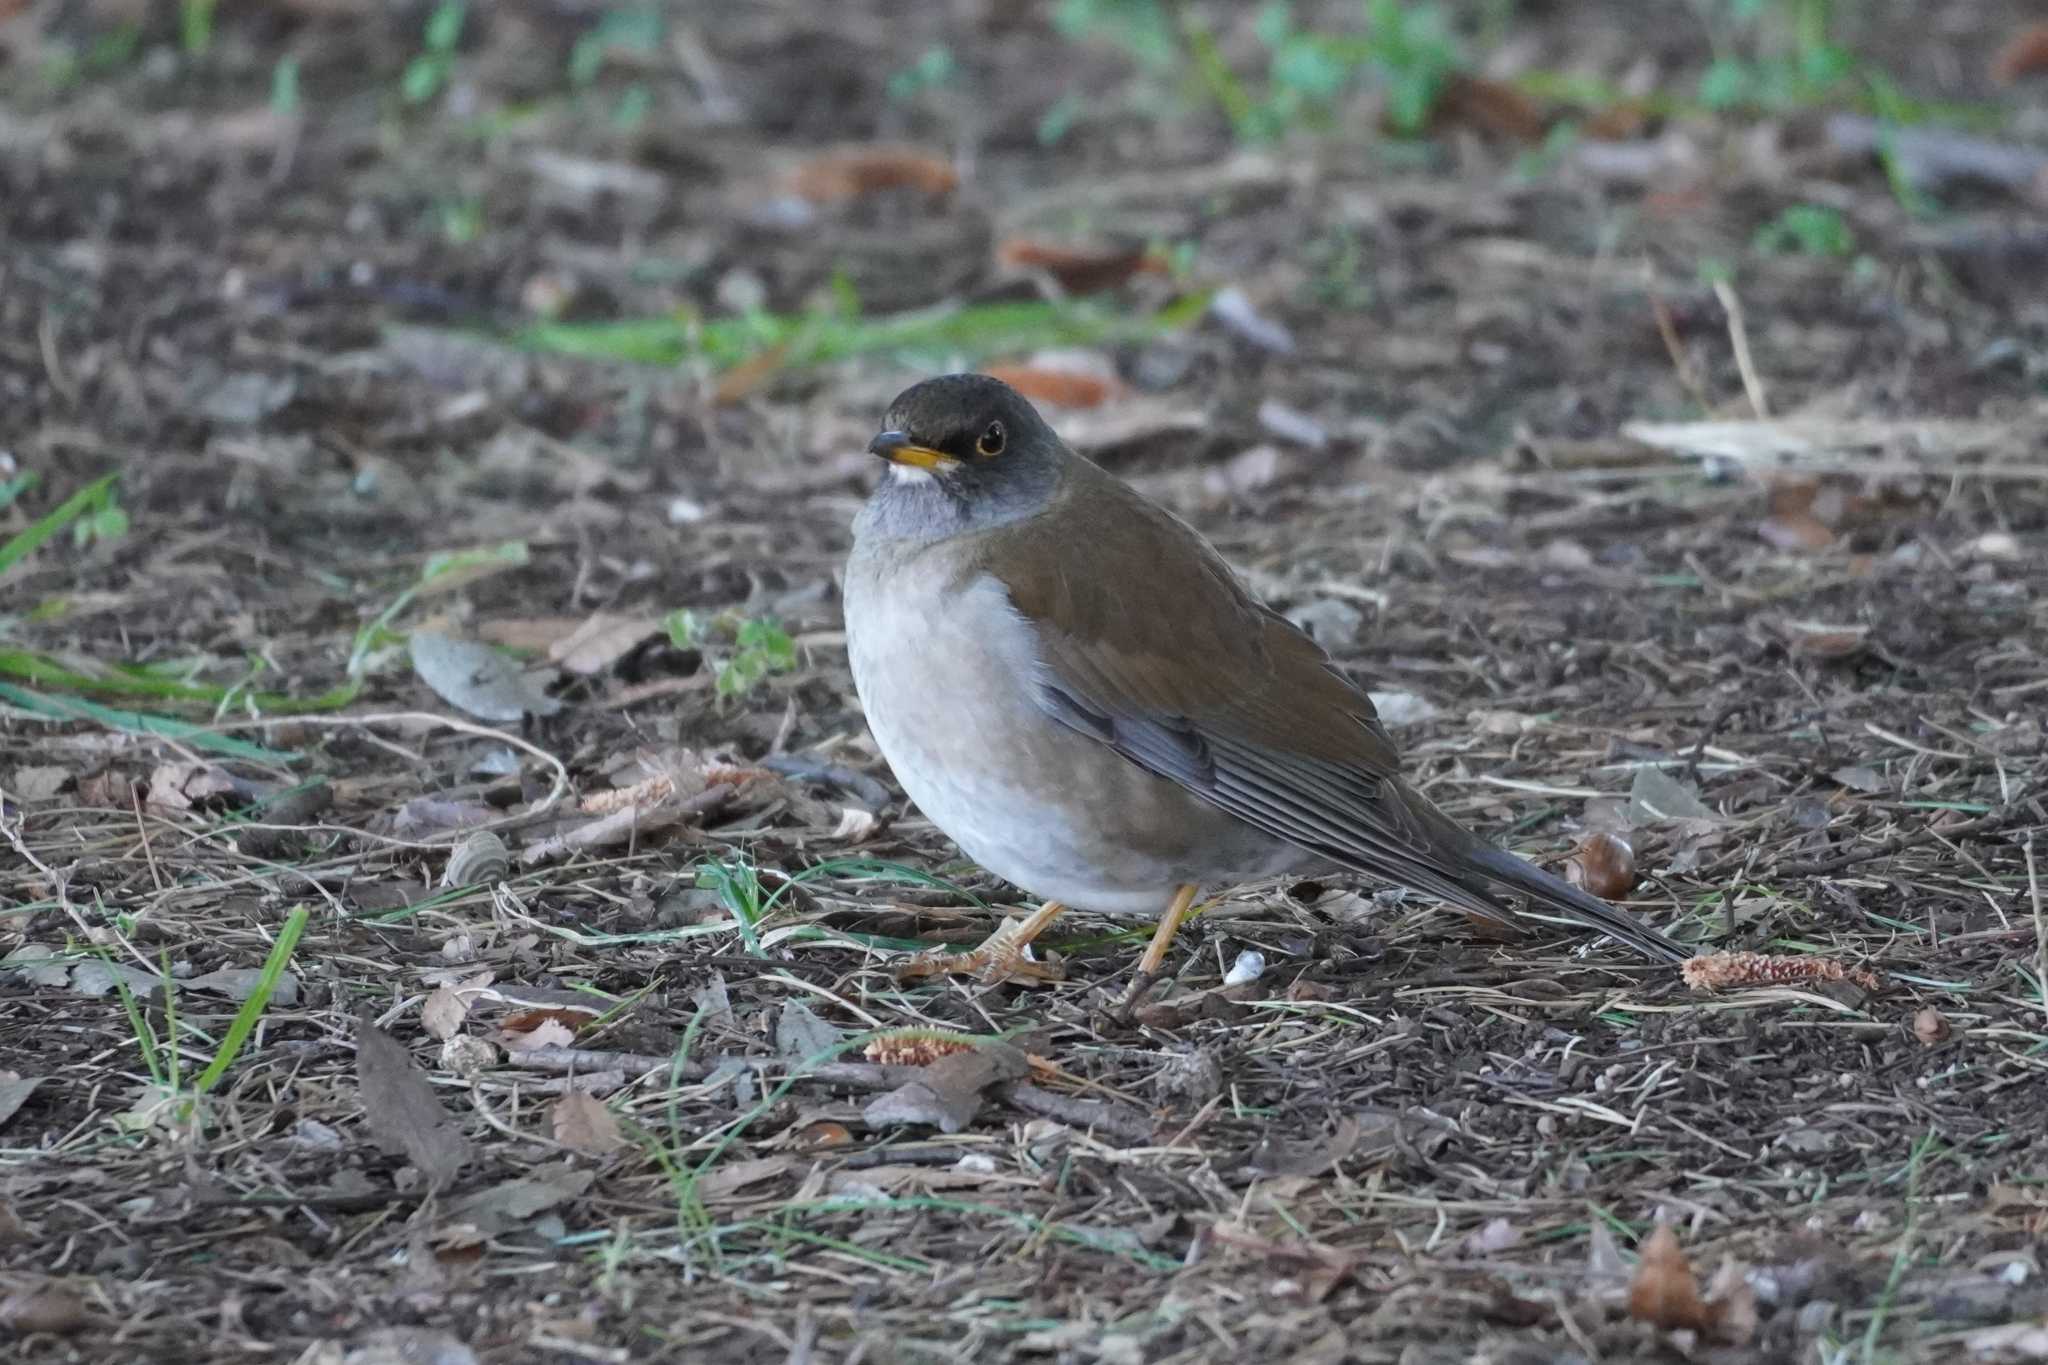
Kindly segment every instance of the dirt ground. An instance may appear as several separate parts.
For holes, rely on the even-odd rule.
[[[13,1360],[512,1362],[2023,1360],[2048,1358],[2048,809],[2048,246],[2040,181],[1945,171],[1948,143],[1855,145],[1855,103],[1714,112],[1653,97],[1694,90],[1715,52],[1705,4],[1470,5],[1457,29],[1488,82],[1557,72],[1645,98],[1520,103],[1483,81],[1416,141],[1381,134],[1370,81],[1324,127],[1242,138],[1188,80],[1052,20],[1090,5],[674,4],[656,25],[573,0],[475,6],[441,47],[427,4],[223,4],[202,55],[181,48],[176,5],[12,3],[0,25],[0,488],[0,544],[106,473],[119,482],[0,581],[0,1340]],[[887,399],[935,369],[1018,365],[1076,446],[1184,514],[1374,690],[1419,782],[1458,817],[1553,867],[1603,830],[1632,847],[1635,911],[1687,943],[1805,960],[1808,973],[1707,992],[1560,924],[1507,943],[1422,898],[1334,882],[1234,888],[1191,920],[1146,1006],[1116,1011],[1149,926],[1075,914],[1050,935],[1066,979],[1047,986],[897,978],[918,948],[976,941],[1024,897],[975,869],[907,803],[864,729],[846,669],[836,579]],[[2023,168],[2048,138],[2048,83],[1986,76],[2027,7],[1891,3],[1836,16],[1862,58]],[[484,641],[525,664],[481,698],[433,667],[448,641]],[[1251,10],[1197,5],[1238,70],[1259,70]],[[1295,6],[1296,24],[1358,27],[1357,5]],[[899,345],[862,322],[909,314]]]

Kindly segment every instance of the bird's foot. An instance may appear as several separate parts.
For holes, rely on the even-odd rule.
[[[981,945],[963,954],[936,951],[919,954],[897,972],[899,979],[911,980],[944,974],[973,975],[990,984],[1013,981],[1026,984],[1052,984],[1065,979],[1064,966],[1056,959],[1039,961],[1027,955],[1028,946],[1064,908],[1051,901],[1030,916],[1020,920],[1005,920]]]

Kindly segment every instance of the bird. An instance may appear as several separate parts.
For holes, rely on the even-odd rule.
[[[1256,597],[1220,553],[1192,526],[1070,448],[1024,395],[992,376],[964,372],[927,378],[898,394],[868,448],[886,467],[855,518],[841,596],[852,681],[877,748],[918,810],[976,863],[1040,903],[970,952],[924,954],[906,974],[974,973],[993,981],[1057,977],[1026,948],[1067,909],[1158,920],[1131,987],[1148,990],[1196,896],[1270,878],[1361,874],[1435,897],[1484,921],[1520,925],[1505,890],[1664,964],[1685,961],[1693,952],[1632,916],[1464,828],[1402,775],[1400,754],[1369,697],[1311,636]]]

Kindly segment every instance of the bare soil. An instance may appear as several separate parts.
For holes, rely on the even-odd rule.
[[[1257,148],[1112,49],[1063,37],[1040,5],[677,5],[651,53],[620,53],[585,87],[565,75],[595,5],[474,6],[444,90],[416,107],[400,94],[428,9],[305,0],[222,7],[205,57],[181,55],[172,6],[147,8],[129,59],[51,84],[52,53],[86,51],[120,5],[16,5],[0,70],[0,473],[41,480],[0,513],[0,542],[113,470],[127,533],[53,540],[3,580],[0,654],[247,689],[215,706],[8,673],[0,703],[0,1340],[21,1360],[941,1361],[1988,1360],[2048,1357],[2048,1015],[2041,875],[2048,858],[2048,241],[2026,190],[1956,181],[1918,213],[1877,158],[1833,149],[1822,112],[1652,116],[1622,139],[1518,143],[1481,119],[1406,145],[1380,136],[1368,109]],[[846,671],[835,576],[874,463],[861,450],[892,393],[939,366],[1030,361],[1030,349],[886,351],[835,363],[639,364],[507,345],[527,323],[799,311],[850,291],[866,314],[1042,297],[1047,281],[1000,264],[1016,239],[1157,247],[1174,258],[1101,296],[1133,318],[1193,289],[1231,287],[1280,340],[1229,316],[1092,348],[1122,386],[1107,402],[1047,411],[1083,450],[1189,517],[1380,695],[1417,778],[1455,815],[1553,866],[1598,829],[1631,841],[1635,911],[1688,942],[1870,969],[1878,979],[1704,991],[1559,925],[1508,943],[1422,899],[1340,884],[1232,888],[1189,923],[1146,1007],[1115,1011],[1149,926],[1071,915],[1049,937],[1066,979],[1046,987],[896,977],[919,945],[975,942],[1021,905],[910,809],[866,734]],[[1844,20],[1914,96],[2002,109],[1987,138],[2024,151],[2043,129],[2043,90],[1982,75],[2021,7],[1891,5]],[[1489,71],[1553,69],[1689,92],[1712,54],[1690,5],[1522,6]],[[502,723],[464,713],[418,677],[401,633],[431,630],[520,650],[558,710]],[[796,661],[734,697],[715,685],[725,643],[680,646],[648,625],[676,609],[779,621]],[[922,146],[960,177],[810,202],[790,191],[811,159],[845,142]],[[294,906],[309,910],[281,994],[203,1099],[191,1093]],[[1628,1291],[1655,1224],[1670,1224],[1709,1304],[1661,1311]],[[1853,243],[1841,256],[1767,248],[1757,233],[1802,204],[1836,213]],[[440,554],[517,543],[521,562],[429,588],[364,635]],[[444,885],[451,849],[489,822],[510,854],[471,885]],[[68,696],[199,727],[176,735],[48,711]],[[580,661],[547,648],[600,614],[642,626]],[[1629,801],[1649,772],[1705,808],[1683,819]],[[934,45],[958,63],[936,91],[888,86]],[[336,711],[289,705],[344,684],[360,637],[362,690]],[[1050,146],[1041,125],[1068,89],[1092,98]],[[646,816],[579,847],[576,833],[621,804]],[[297,109],[272,99],[279,59],[296,61]]]

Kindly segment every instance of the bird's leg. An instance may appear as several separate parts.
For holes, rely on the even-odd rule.
[[[1056,964],[1026,960],[1022,952],[1067,908],[1058,902],[1048,901],[1023,920],[1005,919],[982,944],[966,953],[929,952],[920,954],[898,972],[906,980],[947,973],[977,974],[992,982],[1015,979],[1050,983],[1064,979],[1064,969]]]
[[[1136,974],[1121,1003],[1120,1010],[1127,1015],[1156,981],[1170,945],[1200,889],[1194,884],[1183,884],[1177,890],[1174,898],[1160,919],[1152,939],[1139,962]]]

